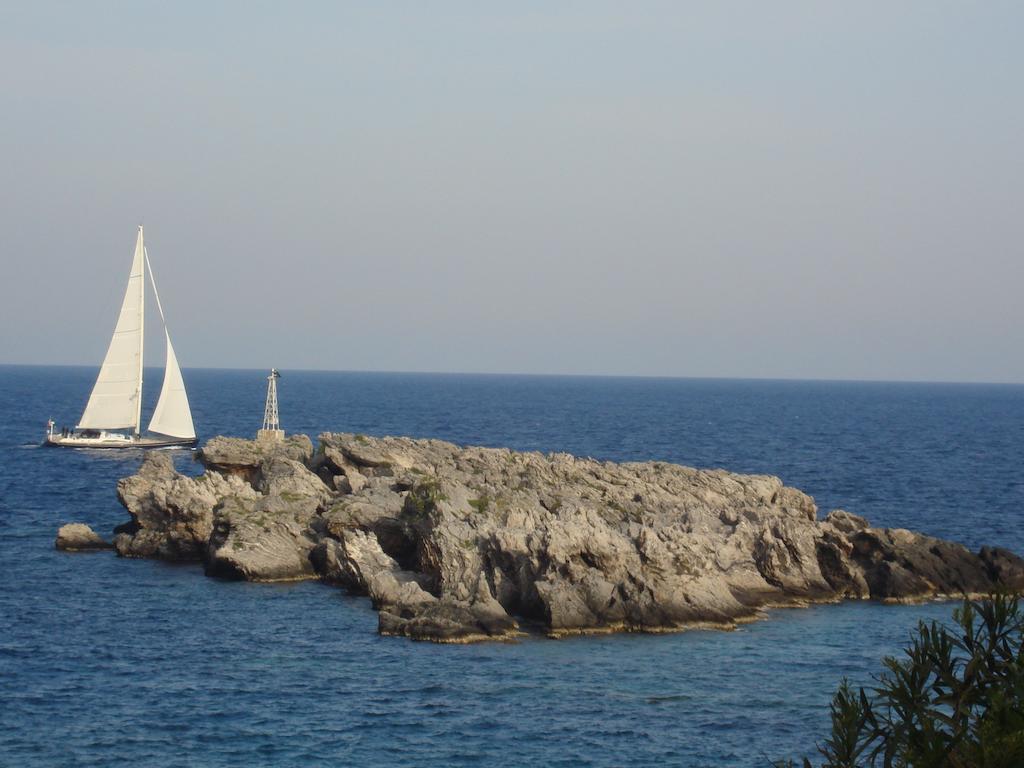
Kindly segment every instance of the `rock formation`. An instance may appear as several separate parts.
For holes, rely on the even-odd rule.
[[[88,525],[80,523],[70,523],[62,526],[58,531],[55,541],[55,548],[59,550],[75,552],[113,549],[113,545],[102,538],[91,529]]]
[[[591,631],[667,631],[698,625],[729,627],[769,606],[851,598],[908,601],[1024,588],[1024,561],[1007,551],[988,547],[975,554],[961,545],[898,529],[876,529],[854,514],[838,510],[819,520],[814,499],[773,477],[694,469],[660,462],[616,464],[571,456],[458,446],[439,441],[323,433],[316,451],[304,435],[278,443],[214,437],[197,455],[207,471],[196,479],[176,473],[166,452],[149,452],[138,474],[119,481],[118,493],[132,520],[118,528],[114,546],[122,556],[202,561],[209,575],[260,581],[318,578],[370,597],[379,614],[380,632],[442,642],[514,637],[522,624],[539,627],[551,635]]]

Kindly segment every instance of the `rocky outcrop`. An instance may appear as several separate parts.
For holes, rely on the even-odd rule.
[[[207,570],[211,575],[232,576],[258,581],[299,580],[315,576],[309,555],[319,539],[320,516],[329,497],[328,490],[319,477],[290,455],[286,445],[281,452],[268,455],[260,464],[253,483],[256,497],[231,497],[215,507],[213,532],[209,540],[206,554]]]
[[[224,475],[238,476],[254,483],[260,473],[261,464],[270,456],[278,456],[307,464],[314,453],[312,443],[307,435],[291,435],[285,441],[263,440],[250,440],[220,436],[214,437],[196,453],[196,457],[206,468]]]
[[[203,561],[210,575],[261,581],[295,580],[315,577],[308,555],[321,536],[310,527],[331,494],[320,478],[294,456],[311,458],[309,438],[291,439],[282,443],[259,443],[215,437],[199,456],[209,470],[196,479],[177,473],[167,453],[148,452],[138,475],[120,480],[117,495],[133,519],[117,529],[115,544],[119,555],[183,561]]]
[[[198,455],[207,471],[197,479],[176,473],[165,453],[149,453],[139,473],[118,483],[119,496],[133,518],[114,540],[120,555],[202,560],[209,575],[258,581],[317,578],[369,597],[378,611],[381,633],[452,642],[513,637],[522,626],[537,627],[552,635],[611,630],[664,631],[699,625],[730,627],[770,606],[849,598],[906,601],[1024,588],[1024,561],[1004,549],[984,548],[976,554],[959,545],[905,530],[874,528],[861,517],[838,509],[820,520],[812,498],[770,476],[741,475],[656,462],[618,464],[560,454],[520,453],[502,449],[464,448],[440,441],[324,433],[315,452],[307,437],[274,443],[215,437]]]
[[[255,501],[260,494],[245,480],[233,473],[207,472],[196,479],[175,472],[170,454],[153,450],[147,454],[137,475],[120,480],[117,487],[118,498],[131,515],[131,521],[117,528],[114,543],[118,554],[127,557],[148,557],[185,561],[202,559],[213,531],[214,509],[229,499]]]
[[[88,525],[80,523],[70,523],[62,526],[58,531],[55,541],[55,549],[72,552],[104,550],[113,549],[113,545],[94,532]]]

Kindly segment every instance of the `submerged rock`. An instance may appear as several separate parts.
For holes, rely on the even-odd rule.
[[[70,523],[62,526],[58,531],[55,541],[55,548],[64,551],[92,551],[113,549],[113,544],[105,540],[93,531],[90,526],[80,523]]]
[[[119,482],[118,494],[132,518],[115,539],[120,555],[202,560],[209,575],[260,581],[318,578],[370,597],[378,612],[380,633],[451,642],[514,637],[522,621],[554,635],[594,631],[665,631],[697,625],[729,627],[769,606],[854,598],[905,601],[1024,588],[1024,561],[1004,549],[984,548],[976,555],[962,546],[901,529],[875,529],[864,519],[840,509],[819,520],[814,499],[770,476],[741,475],[656,462],[616,464],[571,456],[458,446],[439,441],[323,433],[316,453],[304,435],[278,443],[215,437],[199,454],[207,473],[193,479],[176,473],[166,454],[150,453],[137,475]]]

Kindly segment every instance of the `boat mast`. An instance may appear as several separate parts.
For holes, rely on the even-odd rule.
[[[141,433],[141,418],[144,360],[144,323],[145,313],[144,309],[145,297],[145,282],[146,264],[143,227],[140,223],[139,228],[139,243],[145,256],[142,260],[142,278],[140,282],[140,308],[139,312],[140,320],[139,347],[139,364],[138,385],[136,395],[136,413],[135,436],[139,437]]]

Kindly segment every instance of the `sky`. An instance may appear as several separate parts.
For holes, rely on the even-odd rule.
[[[202,367],[1024,382],[1024,4],[1017,2],[582,2],[18,2],[0,1],[0,363],[99,365],[108,343],[127,278],[137,225],[141,222],[181,366]]]

